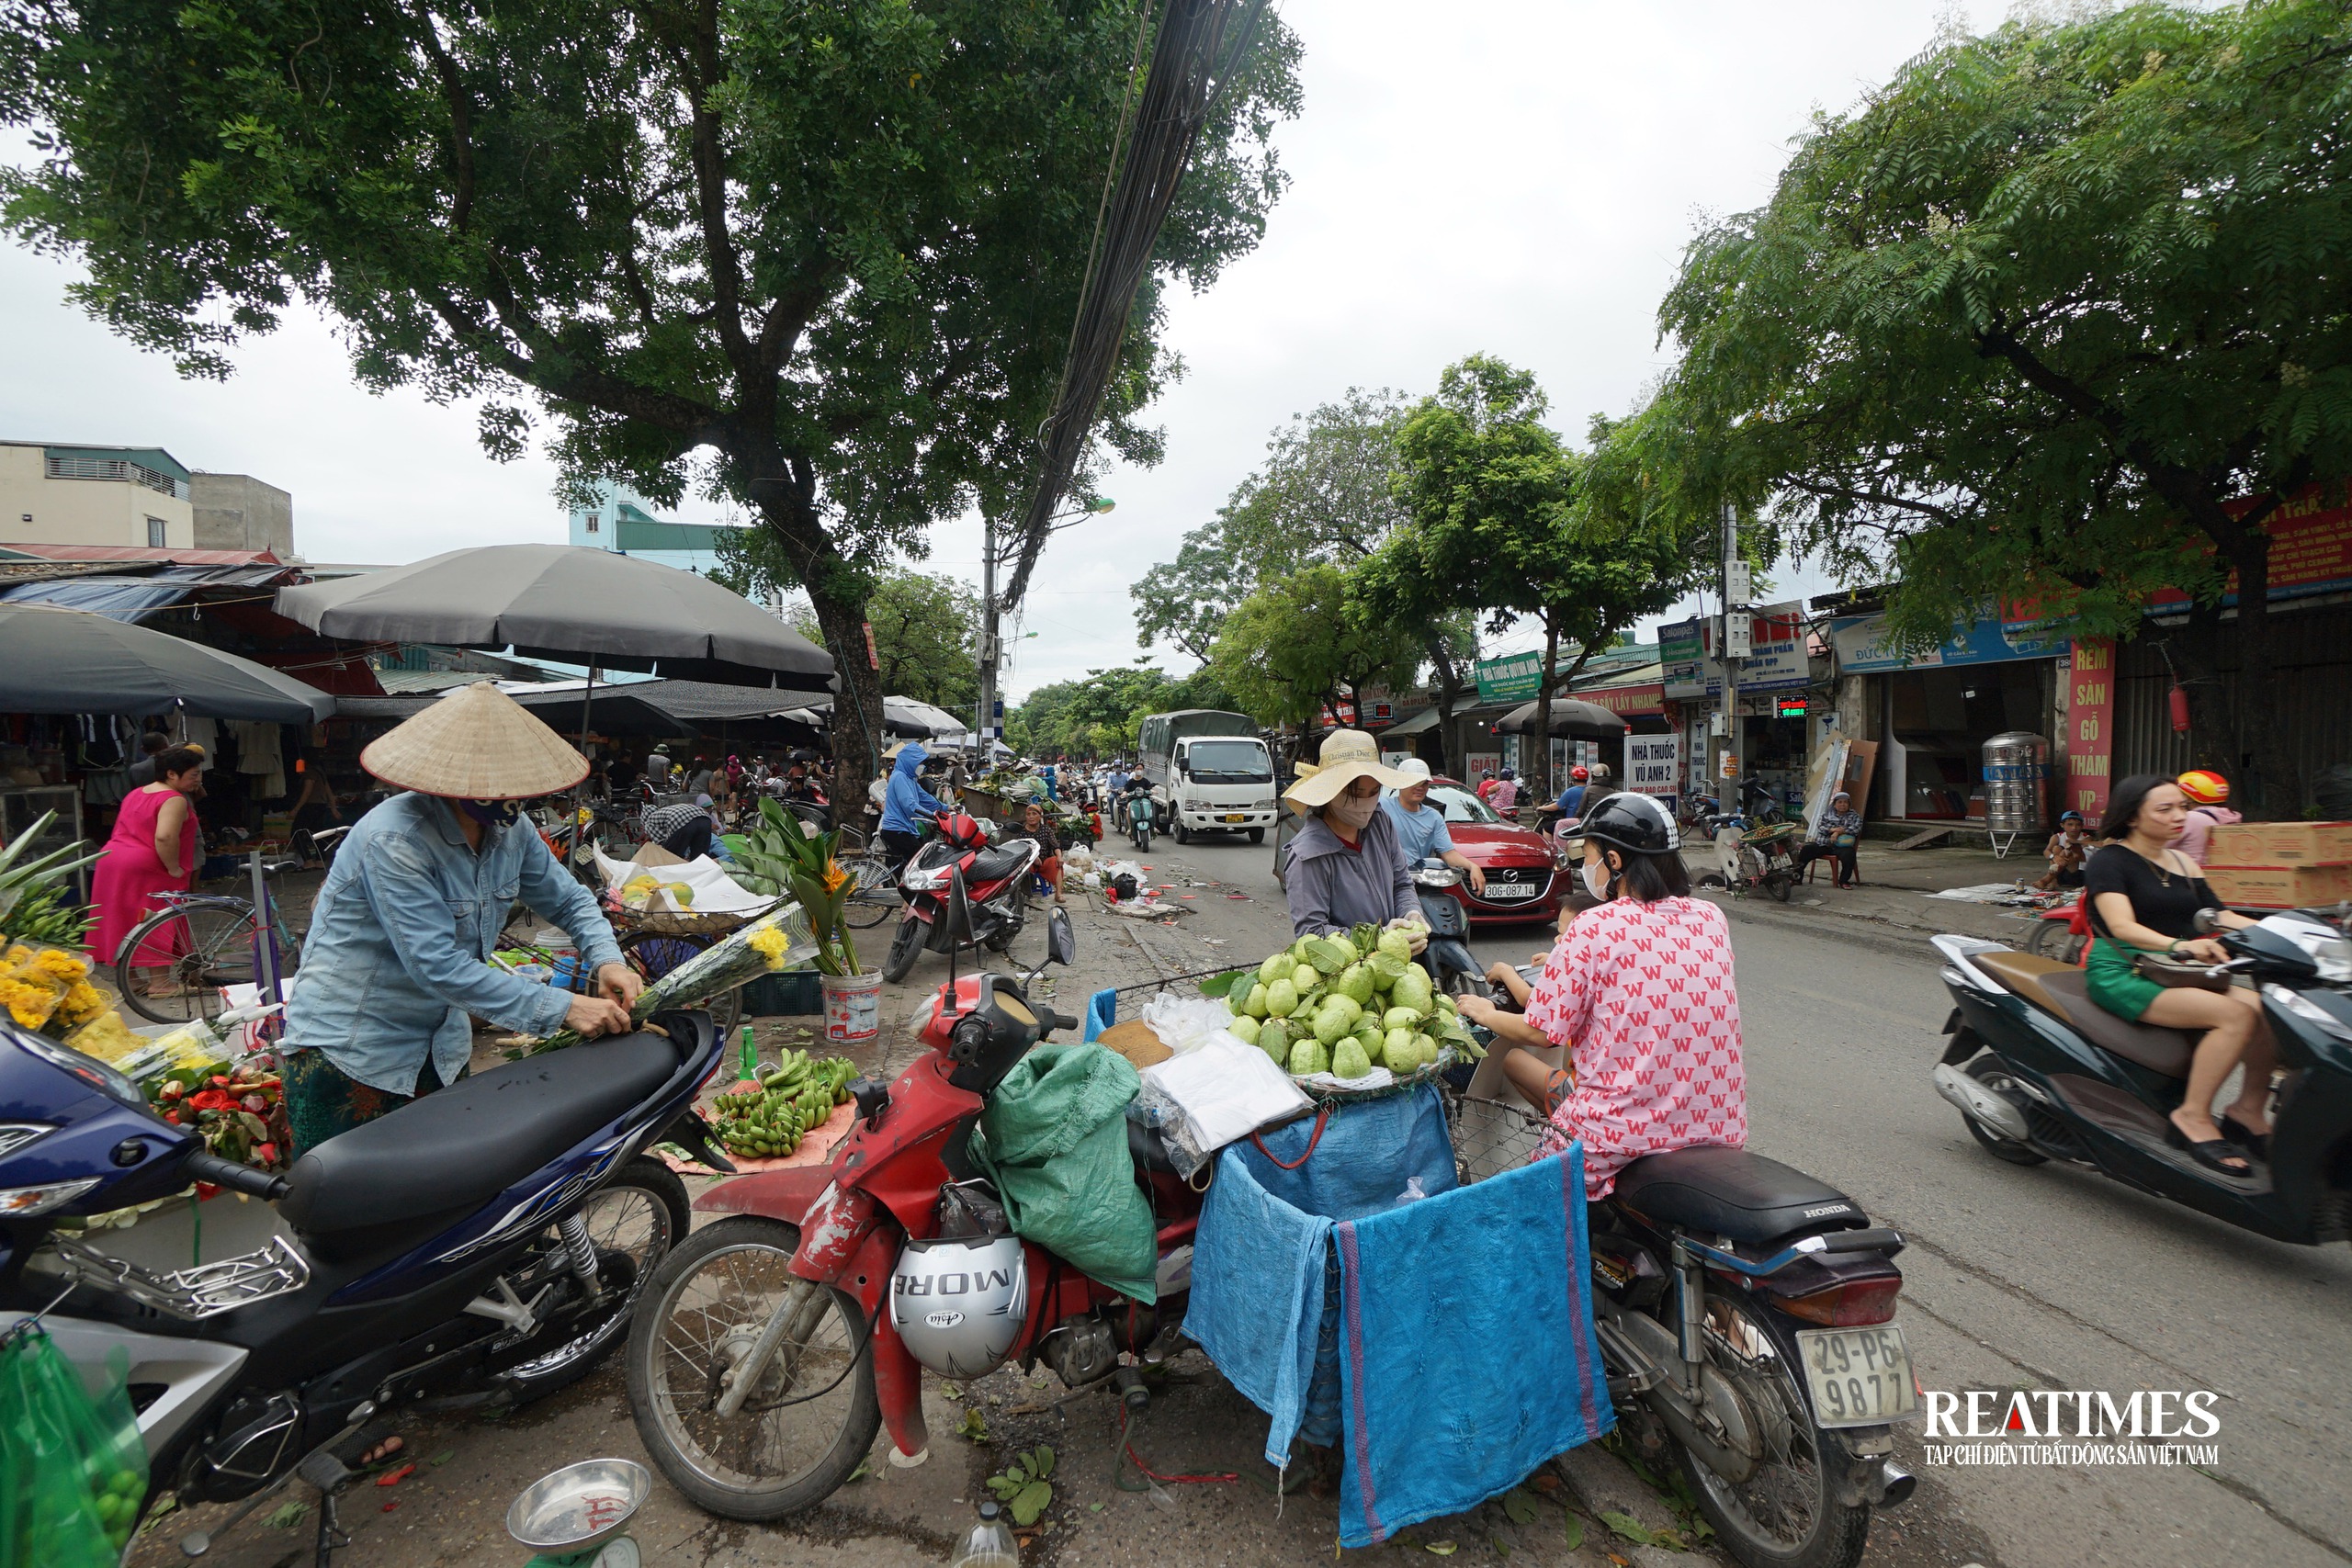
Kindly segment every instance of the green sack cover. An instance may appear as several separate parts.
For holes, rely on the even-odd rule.
[[[118,1348],[105,1390],[95,1398],[47,1335],[36,1329],[0,1339],[0,1563],[11,1568],[116,1568],[146,1493],[149,1464],[125,1391],[128,1358]]]
[[[996,1185],[1013,1232],[1047,1248],[1090,1277],[1141,1303],[1155,1301],[1156,1233],[1150,1206],[1137,1185],[1125,1124],[1125,1109],[1140,1089],[1139,1073],[1127,1060],[1100,1044],[1043,1043],[1032,1049],[994,1089],[970,1142],[973,1158]]]

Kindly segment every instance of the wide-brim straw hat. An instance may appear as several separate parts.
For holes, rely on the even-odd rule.
[[[551,728],[487,681],[469,684],[440,698],[369,744],[360,755],[362,768],[384,783],[419,793],[458,799],[526,799],[561,792],[580,783],[589,771],[587,760]]]
[[[1346,728],[1330,731],[1321,743],[1315,772],[1292,785],[1283,798],[1295,806],[1313,810],[1331,801],[1356,780],[1369,777],[1390,788],[1402,788],[1415,781],[1381,762],[1375,740],[1365,731]]]

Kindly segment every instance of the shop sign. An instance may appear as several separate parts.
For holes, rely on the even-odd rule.
[[[1322,709],[1321,720],[1325,728],[1352,728],[1356,721],[1356,706],[1352,702],[1341,701],[1335,704],[1327,703]]]
[[[2286,501],[2262,525],[2271,537],[2268,598],[2274,601],[2352,590],[2352,505],[2344,504],[2344,490],[2337,485],[2314,483]],[[2148,607],[2149,615],[2175,614],[2190,604],[2189,596],[2176,590],[2159,592]],[[2238,516],[2251,509],[2258,497],[2227,503],[2224,509]],[[2236,604],[2235,573],[2232,574],[2223,604]]]
[[[2066,807],[2078,811],[2095,827],[2104,814],[2109,792],[2113,745],[2113,672],[2115,644],[2112,638],[2081,638],[2073,642],[2068,682]]]
[[[1464,782],[1475,788],[1482,774],[1489,773],[1498,773],[1502,761],[1498,753],[1472,752],[1464,755],[1464,761],[1465,770]]]
[[[1393,724],[1395,720],[1395,711],[1393,703],[1383,701],[1370,704],[1366,728],[1378,728]]]
[[[1662,712],[1666,690],[1661,682],[1639,684],[1575,691],[1566,694],[1573,699],[1591,703],[1621,716],[1658,714]]]
[[[1928,668],[1986,664],[2021,660],[2064,657],[2068,645],[2064,634],[2038,620],[1983,615],[1965,626],[1956,626],[1952,637],[1936,649],[1908,655],[1895,646],[1884,615],[1833,619],[1828,629],[1841,674],[1847,675]]]
[[[1679,792],[1679,738],[1673,735],[1629,735],[1625,740],[1626,789],[1634,792],[1657,795],[1676,795]]]
[[[1781,718],[1803,718],[1808,716],[1809,708],[1809,698],[1782,696],[1777,700],[1773,716]]]
[[[1725,782],[1736,782],[1739,777],[1739,766],[1737,754],[1734,751],[1726,750],[1720,759],[1718,776]]]
[[[1535,698],[1541,690],[1543,656],[1539,650],[1476,661],[1473,668],[1481,702],[1521,701]]]
[[[1813,683],[1804,624],[1800,607],[1791,603],[1760,608],[1751,618],[1750,654],[1741,664],[1738,684],[1744,693],[1804,688]],[[1659,628],[1664,696],[1679,698],[1719,695],[1723,687],[1722,665],[1709,656],[1718,623],[1696,618]]]

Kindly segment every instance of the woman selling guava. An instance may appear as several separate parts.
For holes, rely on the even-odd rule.
[[[1290,787],[1283,799],[1313,816],[1286,848],[1284,888],[1295,936],[1343,933],[1361,923],[1407,925],[1417,953],[1427,943],[1418,896],[1394,823],[1380,808],[1381,787],[1399,788],[1414,781],[1381,763],[1374,738],[1363,731],[1338,728],[1322,740],[1317,770]]]

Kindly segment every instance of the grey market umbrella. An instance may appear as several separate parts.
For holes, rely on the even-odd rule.
[[[589,547],[519,544],[469,547],[379,572],[279,590],[276,610],[324,636],[362,641],[433,643],[481,649],[513,648],[522,656],[731,684],[825,691],[835,669],[831,656],[774,615],[707,578],[640,558]]]
[[[266,666],[198,643],[100,615],[45,605],[0,604],[0,713],[104,713],[142,717],[179,707],[191,714],[218,718],[311,724],[334,716],[337,704],[329,694]]]
[[[1611,740],[1621,737],[1631,728],[1623,718],[1597,705],[1578,700],[1556,698],[1551,704],[1549,732],[1553,736]],[[1512,710],[1494,727],[1498,733],[1529,733],[1533,727],[1537,703],[1530,702]]]

